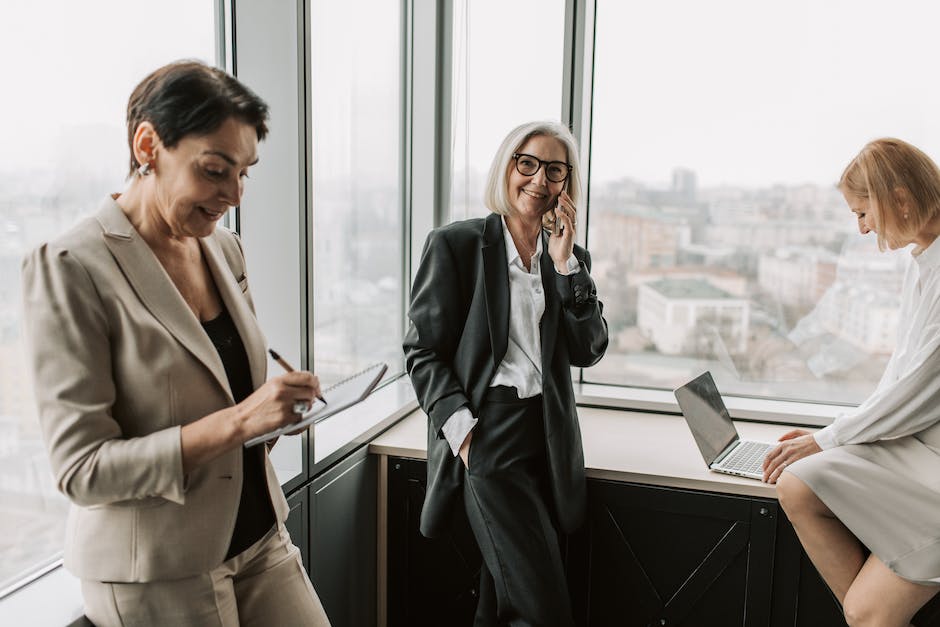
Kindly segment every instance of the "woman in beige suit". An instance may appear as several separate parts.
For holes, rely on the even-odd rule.
[[[845,169],[838,185],[863,234],[876,232],[880,248],[898,249],[912,245],[912,260],[905,277],[896,347],[875,392],[858,407],[841,415],[829,426],[813,434],[800,430],[790,431],[765,461],[765,481],[776,482],[779,499],[807,553],[844,608],[846,620],[851,626],[906,627],[918,609],[940,590],[940,379],[940,170],[926,154],[899,139],[880,139],[867,144]]]
[[[317,378],[309,372],[294,372],[266,381],[265,341],[255,320],[238,237],[216,225],[229,208],[239,203],[248,169],[257,162],[257,145],[266,136],[267,105],[230,75],[199,63],[184,62],[162,67],[143,80],[130,97],[127,114],[131,182],[123,193],[106,196],[96,214],[31,253],[23,263],[25,316],[42,429],[58,487],[72,502],[67,529],[65,567],[81,579],[87,615],[97,625],[328,625],[328,621],[283,524],[288,508],[264,446],[242,447],[248,439],[297,420],[292,406],[320,394]]]

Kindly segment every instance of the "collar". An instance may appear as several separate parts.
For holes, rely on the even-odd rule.
[[[521,260],[521,256],[518,251],[508,227],[505,216],[502,216],[501,220],[506,251],[507,265],[511,265],[517,260]],[[533,255],[533,262],[531,266],[538,264],[542,250],[542,238],[540,232]]]
[[[131,240],[138,236],[137,232],[122,209],[116,201],[116,194],[106,196],[100,205],[96,215],[97,219],[105,234],[105,235],[124,240]]]
[[[925,248],[915,248],[911,253],[918,266],[923,270],[930,268],[940,267],[940,236]]]

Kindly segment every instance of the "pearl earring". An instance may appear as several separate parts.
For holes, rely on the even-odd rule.
[[[150,162],[146,162],[140,166],[137,170],[137,174],[142,177],[147,175],[151,173],[152,168]]]

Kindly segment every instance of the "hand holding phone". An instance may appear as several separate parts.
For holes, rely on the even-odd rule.
[[[542,227],[553,236],[557,237],[562,234],[563,228],[560,222],[556,219],[555,212],[556,208],[560,208],[560,198],[561,194],[566,192],[568,183],[566,179],[559,195],[555,197],[554,202],[550,203],[548,208],[542,215]]]
[[[541,217],[542,224],[542,228],[551,235],[556,236],[559,234],[556,230],[556,221],[554,212],[557,205],[556,203],[543,213]]]

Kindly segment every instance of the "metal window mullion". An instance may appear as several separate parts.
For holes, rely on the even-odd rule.
[[[407,325],[407,310],[410,299],[412,265],[411,260],[412,253],[413,197],[414,174],[413,163],[413,115],[414,83],[413,79],[414,65],[414,0],[402,0],[401,7],[402,22],[401,27],[401,69],[402,75],[400,101],[401,105],[400,130],[400,151],[401,157],[400,172],[402,228],[401,233],[402,251],[400,272],[402,287],[400,307],[401,331],[404,335]]]
[[[235,18],[233,4],[234,0],[214,0],[215,65],[229,73],[235,76],[234,31],[234,22]],[[240,234],[240,208],[236,206],[224,216],[222,224],[226,227]]]
[[[453,71],[453,39],[454,4],[453,0],[440,0],[438,6],[436,44],[437,50],[436,87],[437,94],[436,125],[437,156],[434,175],[437,201],[434,210],[434,226],[440,226],[449,222],[451,213],[451,189],[453,172],[452,137],[454,132],[452,111],[453,93],[452,87]]]
[[[587,248],[590,222],[590,209],[588,200],[590,196],[590,177],[594,63],[594,51],[596,16],[596,0],[567,0],[565,8],[564,61],[562,88],[562,119],[571,129],[580,147],[583,193],[580,210],[582,214],[580,220],[583,226],[578,235],[579,244]],[[577,379],[583,383],[584,371],[579,368]]]
[[[314,240],[314,219],[313,134],[311,77],[312,67],[311,32],[310,16],[312,15],[311,0],[297,0],[298,18],[298,41],[303,42],[298,53],[298,80],[303,88],[298,90],[301,134],[304,140],[300,143],[299,163],[301,168],[300,185],[300,233],[299,244],[301,248],[300,291],[302,295],[301,337],[302,337],[301,357],[304,369],[315,372],[315,346],[314,333],[315,325],[314,278],[315,245]],[[303,461],[303,475],[309,479],[315,466],[315,437],[316,425],[304,432]]]

